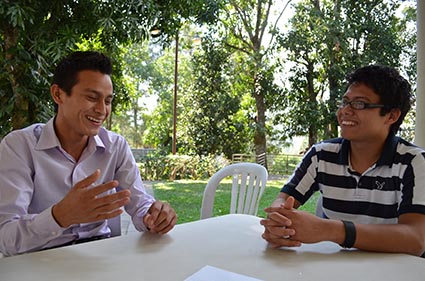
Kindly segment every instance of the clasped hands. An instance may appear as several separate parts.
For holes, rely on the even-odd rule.
[[[295,209],[294,206],[295,199],[291,196],[289,196],[284,203],[279,206],[274,207],[274,206],[266,208],[265,211],[268,215],[266,219],[263,219],[259,222],[266,228],[262,236],[273,248],[288,247],[297,247],[301,246],[301,243],[313,243],[321,241],[320,238],[321,219],[309,213]]]
[[[123,211],[121,208],[129,203],[131,193],[128,189],[118,191],[114,193],[104,195],[101,194],[118,186],[118,182],[114,180],[106,183],[95,186],[92,186],[100,176],[100,170],[96,170],[93,174],[82,180],[72,187],[66,196],[52,208],[52,214],[54,218],[61,227],[68,227],[73,224],[88,223],[112,218],[120,215]],[[149,209],[147,214],[143,218],[143,222],[150,232],[164,234],[171,230],[176,223],[177,217],[173,208],[167,203],[160,201],[155,201]]]

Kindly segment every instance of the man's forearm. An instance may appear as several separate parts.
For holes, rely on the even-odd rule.
[[[37,215],[25,215],[17,219],[15,218],[5,219],[0,230],[0,251],[7,256],[33,251],[41,249],[52,240],[58,239],[58,245],[68,242],[70,238],[63,237],[64,242],[59,239],[62,235],[63,231],[54,221],[51,215],[51,210],[50,208]]]

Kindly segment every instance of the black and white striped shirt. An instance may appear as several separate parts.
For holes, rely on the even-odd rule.
[[[340,138],[328,140],[314,145],[305,156],[281,191],[293,196],[303,205],[315,191],[321,191],[323,198],[323,216],[333,219],[339,219],[368,224],[376,224],[380,223],[391,224],[397,223],[398,216],[405,213],[420,213],[425,214],[425,151],[418,147],[394,135],[390,134],[385,144],[383,152],[379,160],[362,174],[357,173],[350,168],[349,157],[350,141]]]

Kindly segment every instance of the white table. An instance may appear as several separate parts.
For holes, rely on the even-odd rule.
[[[299,248],[278,250],[269,248],[261,236],[263,229],[257,217],[245,215],[228,215],[179,225],[168,234],[162,237],[150,234],[131,233],[123,236],[45,251],[0,259],[0,280],[36,281],[55,280],[103,280],[125,281],[136,280],[170,280],[174,281],[183,280],[206,265],[214,266],[219,268],[264,280],[341,280],[345,281],[354,280],[397,280],[425,280],[425,259],[401,254],[386,254],[343,250],[338,245],[331,243],[306,244]]]

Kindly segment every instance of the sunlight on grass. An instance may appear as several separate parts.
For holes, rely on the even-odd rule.
[[[172,182],[158,182],[153,184],[154,194],[157,199],[168,202],[175,210],[178,216],[178,224],[192,221],[199,220],[203,194],[207,181],[176,180]],[[222,184],[218,187],[215,198],[213,216],[218,216],[228,214],[230,209],[231,183],[231,178],[224,180]],[[259,217],[265,217],[265,213],[263,209],[269,206],[279,194],[281,188],[285,182],[285,180],[269,180],[264,193],[260,202],[258,214]],[[312,198],[303,206],[300,209],[313,213],[315,212],[317,198],[319,194],[317,194]]]

